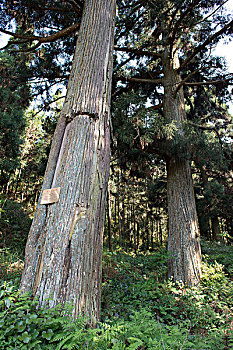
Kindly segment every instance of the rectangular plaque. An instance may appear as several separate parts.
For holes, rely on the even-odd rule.
[[[60,187],[58,187],[56,188],[48,189],[43,191],[42,196],[41,203],[39,204],[50,204],[58,202],[59,198],[60,191]]]

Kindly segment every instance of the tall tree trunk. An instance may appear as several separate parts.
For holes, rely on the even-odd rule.
[[[164,245],[163,244],[163,236],[162,221],[162,217],[160,214],[159,225],[159,232],[160,242],[160,246]]]
[[[117,214],[118,230],[119,244],[121,244],[121,225],[120,208],[120,181],[119,170],[117,173]]]
[[[137,221],[137,242],[136,247],[137,251],[138,251],[140,243],[140,228],[139,221]]]
[[[103,223],[106,191],[109,173],[110,153],[110,132],[109,113],[112,67],[112,57],[115,11],[115,0],[85,0],[83,15],[67,91],[67,95],[55,133],[44,179],[42,190],[60,187],[59,201],[53,204],[41,205],[41,194],[29,235],[26,248],[25,266],[21,283],[21,291],[32,290],[34,295],[38,297],[40,305],[48,304],[52,307],[59,303],[72,302],[74,306],[73,311],[74,318],[81,313],[86,314],[91,323],[95,324],[100,315],[102,240]]]
[[[212,239],[215,241],[223,241],[222,237],[221,236],[221,232],[218,216],[216,215],[211,218],[212,235]]]
[[[17,196],[17,192],[21,177],[21,170],[22,172],[21,164],[17,174],[17,178],[14,192],[14,198],[15,200]]]
[[[152,215],[151,222],[151,248],[153,252],[154,250],[154,219]]]
[[[168,251],[172,256],[169,262],[168,273],[170,278],[171,276],[176,280],[180,280],[189,285],[198,284],[201,274],[201,252],[200,247],[198,223],[192,179],[190,162],[184,158],[178,156],[171,156],[167,161],[167,184],[168,206],[169,227],[168,244]],[[182,80],[176,70],[179,66],[178,51],[174,51],[173,57],[170,57],[169,48],[164,53],[162,59],[164,75],[164,115],[167,122],[175,121],[177,129],[177,136],[183,136],[183,124],[186,120],[186,115],[184,101],[183,89],[181,88],[177,92],[175,91],[181,80]],[[176,142],[176,136],[174,141]]]
[[[110,251],[112,251],[112,237],[111,222],[112,218],[111,213],[111,200],[110,189],[108,186],[107,193],[107,214],[108,230],[108,246]]]
[[[137,241],[136,236],[137,238],[136,233],[136,224],[135,209],[134,197],[134,193],[131,195],[133,196],[132,205],[132,214],[133,218],[132,216],[133,226],[133,234],[134,248],[135,254],[137,251]]]

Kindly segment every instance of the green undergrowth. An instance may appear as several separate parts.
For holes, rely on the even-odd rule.
[[[104,251],[103,267],[102,313],[101,321],[95,329],[89,327],[87,320],[82,317],[73,322],[70,316],[70,306],[63,309],[58,305],[55,309],[38,308],[37,301],[33,300],[30,295],[19,295],[18,289],[19,275],[7,275],[8,281],[2,282],[0,289],[0,349],[6,350],[21,349],[44,349],[119,350],[123,349],[140,350],[174,350],[231,349],[233,345],[233,334],[232,330],[233,320],[233,288],[230,261],[225,268],[214,256],[221,257],[221,248],[226,255],[226,250],[232,248],[218,246],[213,252],[209,251],[204,257],[202,281],[199,286],[189,288],[178,282],[174,284],[171,280],[166,280],[167,254],[164,249],[145,255],[135,255],[122,252],[112,253]],[[8,264],[13,264],[8,255]]]
[[[24,254],[24,250],[27,239],[28,234],[31,224],[31,219],[29,216],[29,212],[26,211],[22,204],[12,200],[6,199],[0,194],[0,249],[9,249],[13,252],[23,258]]]
[[[204,260],[207,261],[212,264],[216,261],[224,266],[224,270],[227,274],[233,278],[233,246],[229,245],[221,245],[217,243],[212,242],[214,243],[203,242],[202,245],[202,253],[204,257]]]
[[[16,288],[19,284],[23,267],[23,261],[21,257],[21,255],[19,255],[17,251],[12,251],[11,249],[7,248],[0,248],[0,281],[12,281]]]
[[[104,279],[102,316],[105,321],[112,318],[128,320],[130,323],[136,309],[142,315],[146,312],[150,313],[156,321],[165,327],[170,327],[169,337],[173,339],[174,333],[171,329],[178,329],[188,335],[184,346],[176,349],[194,349],[227,349],[233,346],[232,334],[233,308],[233,287],[231,271],[221,264],[214,257],[221,257],[221,250],[224,249],[222,255],[230,257],[228,261],[226,257],[227,266],[231,265],[231,256],[227,255],[227,250],[231,251],[232,247],[218,246],[208,256],[204,256],[203,267],[203,276],[201,282],[197,287],[189,288],[180,282],[174,283],[166,278],[167,255],[165,251],[161,250],[153,254],[135,257],[122,254],[112,255],[112,259],[104,265]],[[192,345],[188,345],[191,339]],[[159,349],[164,349],[162,345]]]

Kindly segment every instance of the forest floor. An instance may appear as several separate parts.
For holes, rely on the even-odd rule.
[[[65,311],[58,307],[52,310],[44,309],[38,309],[36,303],[29,295],[19,296],[18,287],[23,266],[22,255],[5,248],[0,250],[0,348],[8,350],[15,349],[50,349],[115,350],[128,349],[132,350],[157,349],[166,350],[195,349],[199,350],[210,349],[233,349],[233,247],[204,242],[202,246],[203,258],[203,276],[201,282],[198,286],[191,288],[184,286],[181,282],[175,283],[166,279],[167,263],[168,256],[164,248],[160,247],[154,252],[136,255],[119,250],[115,252],[104,251],[103,260],[102,314],[101,320],[96,329],[90,328],[85,318],[81,317],[74,323],[69,319],[69,305]]]

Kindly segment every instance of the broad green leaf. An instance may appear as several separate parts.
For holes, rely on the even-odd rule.
[[[23,333],[21,337],[21,340],[26,344],[28,344],[31,338],[27,331]]]
[[[47,331],[43,331],[42,333],[42,337],[48,340],[52,340],[51,339],[53,335],[53,333],[52,329],[48,329]]]
[[[16,326],[19,332],[23,332],[25,330],[26,326],[26,324],[22,321],[18,321],[20,322],[17,322]]]
[[[10,307],[11,303],[10,297],[9,299],[8,297],[4,299],[5,306],[8,308]]]

